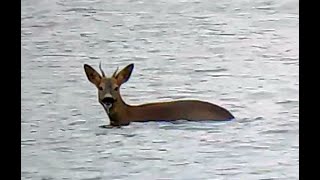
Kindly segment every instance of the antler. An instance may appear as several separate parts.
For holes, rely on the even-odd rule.
[[[116,77],[118,69],[120,68],[118,66],[117,68],[113,74],[112,77]]]
[[[99,68],[101,72],[103,77],[105,77],[105,74],[101,67],[101,62],[100,60],[99,67]]]

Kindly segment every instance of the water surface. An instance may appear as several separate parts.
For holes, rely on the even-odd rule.
[[[298,1],[294,0],[242,1],[172,0],[150,1],[134,0],[105,1],[93,0],[55,0],[49,1],[32,0],[22,1],[21,14],[21,59],[22,63],[21,80],[22,89],[21,124],[21,162],[21,179],[70,179],[74,180],[103,179],[173,179],[177,180],[212,179],[298,179],[299,167],[299,92]],[[100,61],[109,76],[119,65],[120,69],[131,62],[136,64],[130,80],[122,86],[122,94],[125,101],[130,104],[136,104],[177,99],[196,99],[209,101],[220,105],[230,110],[238,118],[231,122],[186,122],[168,123],[164,122],[134,123],[124,128],[106,129],[98,127],[109,123],[106,114],[98,102],[96,88],[86,79],[82,64],[87,63],[97,68]]]

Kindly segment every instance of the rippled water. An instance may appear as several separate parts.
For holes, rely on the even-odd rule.
[[[22,133],[21,142],[21,179],[131,179],[179,179],[183,180],[204,179],[298,179],[299,169],[299,97],[299,93],[298,0],[235,1],[183,0],[178,1],[168,0],[155,1],[129,0],[112,1],[108,0],[54,0],[50,1],[30,0],[22,2],[21,20],[22,62],[21,83],[22,87],[21,128]],[[234,122],[183,122],[169,123],[163,122],[133,123],[129,126],[118,129],[103,129],[98,126],[108,124],[107,116],[97,100],[96,88],[88,82],[83,70],[83,64],[87,63],[96,68],[101,60],[105,71],[110,75],[118,66],[123,67],[131,62],[136,64],[130,80],[122,86],[122,95],[127,103],[133,104],[176,99],[195,99],[206,100],[227,107],[237,118]]]

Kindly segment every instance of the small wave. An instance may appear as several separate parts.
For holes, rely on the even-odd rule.
[[[78,125],[86,123],[86,120],[76,120],[78,121],[74,121],[68,124],[71,126]]]

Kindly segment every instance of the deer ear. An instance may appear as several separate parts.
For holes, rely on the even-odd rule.
[[[90,66],[91,65],[84,64],[84,69],[87,77],[89,81],[98,87],[101,81],[101,77],[99,73]]]
[[[115,78],[117,79],[118,85],[120,85],[126,82],[127,82],[130,77],[134,67],[134,64],[130,64],[124,68],[117,74]]]

